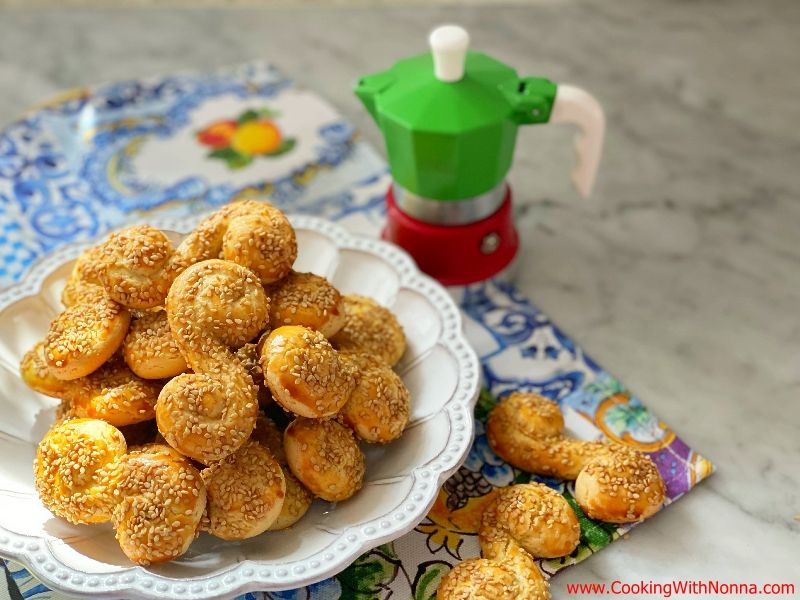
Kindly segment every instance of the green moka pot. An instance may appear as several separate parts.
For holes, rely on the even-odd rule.
[[[383,236],[406,248],[424,270],[445,283],[464,284],[493,276],[509,266],[518,246],[510,209],[510,191],[504,180],[513,162],[518,126],[554,122],[570,122],[578,125],[583,133],[577,145],[578,165],[572,178],[580,194],[588,195],[594,183],[602,147],[605,120],[600,105],[590,94],[576,87],[556,84],[545,78],[520,77],[515,70],[483,53],[468,51],[469,37],[464,29],[451,25],[436,28],[430,36],[431,52],[401,60],[386,71],[362,77],[355,90],[383,134],[393,182],[388,194],[388,222]]]

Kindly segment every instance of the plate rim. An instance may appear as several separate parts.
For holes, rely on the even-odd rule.
[[[41,536],[20,534],[0,526],[0,556],[21,563],[38,579],[54,590],[87,596],[115,598],[122,593],[131,598],[184,599],[188,594],[197,599],[215,598],[257,591],[281,591],[310,585],[339,573],[363,553],[412,531],[431,509],[442,485],[464,462],[471,448],[475,425],[473,411],[480,389],[480,364],[476,353],[466,339],[461,313],[453,299],[443,286],[419,270],[411,257],[399,247],[379,239],[353,233],[329,220],[315,216],[289,214],[288,218],[295,228],[313,231],[330,239],[340,251],[344,249],[360,251],[376,256],[390,265],[398,278],[400,289],[407,288],[422,294],[432,305],[441,320],[442,329],[436,344],[444,346],[455,361],[459,371],[456,386],[450,398],[436,415],[444,413],[448,418],[449,434],[441,452],[426,462],[413,468],[403,478],[411,481],[411,486],[397,506],[404,506],[411,502],[415,508],[412,512],[404,511],[402,520],[391,519],[391,514],[380,515],[365,523],[345,527],[337,538],[304,560],[268,566],[255,559],[245,559],[213,574],[189,579],[178,579],[151,572],[135,565],[110,573],[86,573],[69,566],[56,556],[50,546],[52,540]],[[37,260],[21,281],[0,292],[0,312],[23,299],[39,294],[43,283],[53,271],[97,241],[66,244]],[[127,224],[147,223],[161,229],[182,232],[191,230],[207,213],[183,217],[143,217]],[[324,562],[323,555],[333,556]]]

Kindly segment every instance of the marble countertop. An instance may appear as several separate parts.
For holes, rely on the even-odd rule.
[[[276,9],[0,12],[0,124],[8,123],[22,110],[64,88],[124,77],[211,67],[264,57],[333,101],[377,145],[379,136],[350,90],[357,77],[425,47],[425,35],[433,25],[454,20],[470,29],[474,44],[528,74],[543,74],[590,89],[605,105],[608,121],[606,152],[595,197],[582,202],[569,187],[570,132],[551,126],[523,131],[511,180],[524,211],[520,224],[524,246],[520,285],[526,293],[603,365],[620,378],[691,445],[716,463],[719,472],[684,498],[596,556],[559,575],[553,582],[555,597],[564,597],[567,582],[684,579],[795,582],[800,528],[800,284],[800,76],[798,72],[800,5],[789,0],[754,3],[744,0],[715,3],[570,2],[554,0],[527,6],[328,8],[309,6]]]

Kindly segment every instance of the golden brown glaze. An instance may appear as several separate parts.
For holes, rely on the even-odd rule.
[[[91,303],[74,305],[59,314],[51,323],[44,341],[44,356],[53,376],[59,379],[70,380],[86,376],[98,368],[110,358],[120,347],[128,330],[130,315],[127,310],[107,297],[103,295]]]
[[[294,230],[282,212],[268,203],[251,200],[242,200],[228,204],[205,219],[181,244],[179,253],[187,263],[212,258],[226,259],[249,269],[265,284],[273,283],[288,275],[297,255],[297,245]]]
[[[624,523],[644,520],[655,513],[662,507],[665,497],[665,485],[653,461],[647,456],[635,450],[616,444],[613,452],[603,455],[588,463],[578,476],[575,483],[575,499],[587,515],[593,519],[614,523]]]
[[[162,310],[145,312],[131,321],[130,328],[123,342],[122,351],[126,363],[135,374],[145,379],[163,379],[173,377],[186,371],[188,367],[170,330],[166,311]]]
[[[87,417],[101,419],[115,426],[124,426],[154,419],[156,402],[163,385],[160,381],[145,380],[135,376],[120,358],[113,359],[88,376],[74,381],[78,385],[62,397],[69,403],[70,414],[77,417]]]
[[[341,350],[337,350],[339,356],[341,360],[349,364],[356,372],[358,380],[358,373],[374,368],[384,367],[388,364],[381,357],[369,354]]]
[[[202,476],[208,490],[207,523],[206,530],[221,539],[232,540],[249,538],[264,532],[276,521],[282,510],[287,489],[282,469],[270,450],[252,439],[234,453],[202,470]]]
[[[25,353],[20,363],[20,376],[27,385],[35,391],[51,397],[62,398],[65,390],[73,386],[70,382],[55,377],[47,362],[44,352],[44,342],[40,340],[32,349]]]
[[[370,355],[381,358],[389,366],[395,365],[403,355],[406,345],[405,335],[401,326],[391,311],[369,298],[356,295],[345,295],[344,300],[345,323],[341,330],[330,339],[336,350]]]
[[[479,530],[479,541],[484,558],[467,560],[459,564],[443,578],[437,592],[437,600],[545,600],[550,598],[548,585],[535,561],[535,557],[552,558],[570,554],[580,542],[580,529],[577,517],[563,496],[541,484],[520,484],[498,490],[495,497],[483,513]]]
[[[230,203],[209,216],[175,249],[164,232],[147,225],[137,225],[112,234],[105,242],[90,252],[72,274],[65,297],[66,303],[72,303],[90,287],[100,283],[109,297],[123,306],[133,309],[146,309],[163,305],[171,284],[180,273],[193,264],[211,259],[222,259],[234,262],[251,270],[266,284],[279,280],[289,273],[297,254],[297,248],[294,230],[282,212],[267,203],[248,200]]]
[[[289,467],[294,475],[315,495],[325,500],[332,502],[345,500],[357,492],[362,486],[365,470],[364,457],[351,431],[336,421],[299,418],[291,423],[284,434],[284,446]]]
[[[38,446],[34,463],[35,486],[42,502],[50,511],[72,523],[102,523],[110,520],[115,502],[114,490],[119,478],[119,462],[126,452],[126,442],[121,432],[106,422],[94,419],[67,419],[50,429]]]
[[[285,409],[297,415],[312,418],[328,417],[337,414],[347,401],[355,385],[354,371],[339,360],[338,356],[324,336],[319,332],[300,326],[284,326],[273,330],[262,347],[261,362],[267,384],[275,401]]]
[[[376,367],[372,367],[359,372],[357,385],[342,410],[341,415],[344,423],[353,430],[357,437],[367,442],[384,444],[398,439],[402,434],[408,422],[410,411],[410,394],[402,380],[390,367],[384,365]]]
[[[171,284],[179,272],[186,266],[176,259],[175,250],[169,239],[162,231],[147,225],[139,225],[111,234],[106,242],[99,246],[101,265],[99,269],[99,278],[110,298],[121,305],[133,309],[146,309],[163,305]]]
[[[252,439],[266,447],[278,461],[282,469],[286,485],[286,495],[280,513],[274,523],[270,526],[268,530],[278,530],[285,529],[293,525],[305,515],[313,500],[313,496],[293,474],[289,469],[283,444],[283,433],[272,420],[263,415],[259,415]]]
[[[338,290],[323,277],[309,273],[303,273],[292,271],[289,275],[267,290],[271,300],[270,319],[273,327],[288,325],[301,325],[320,332],[328,339],[341,329],[345,321],[343,300]]]
[[[168,446],[159,444],[149,444],[127,454],[121,462],[121,474],[115,494],[118,502],[113,512],[113,524],[117,540],[126,556],[135,563],[145,565],[171,560],[183,554],[195,537],[206,506],[206,490],[200,474],[190,461]]]
[[[22,358],[20,370],[21,376],[28,386],[38,392],[65,401],[60,410],[61,416],[98,418],[118,427],[155,419],[155,403],[162,387],[161,381],[150,381],[139,378],[131,371],[119,356],[115,356],[87,376],[67,381],[56,379],[44,357],[44,344],[40,342]]]
[[[286,496],[280,513],[269,529],[271,531],[287,529],[299,521],[308,511],[313,500],[313,496],[297,478],[292,474],[287,465],[281,465],[286,483]]]
[[[643,520],[653,514],[662,506],[665,496],[664,483],[651,459],[646,455],[619,444],[596,441],[585,441],[564,437],[564,420],[557,404],[537,394],[525,392],[515,392],[500,402],[489,415],[486,426],[487,437],[490,445],[496,453],[509,463],[528,472],[565,479],[576,479],[576,499],[583,510],[593,518],[609,522],[618,523]]]
[[[254,338],[267,326],[268,301],[261,284],[252,272],[230,261],[208,260],[189,267],[174,281],[167,299],[167,312],[171,331],[187,363],[194,373],[180,375],[167,382],[159,396],[156,412],[159,430],[170,445],[186,455],[205,464],[211,464],[236,451],[249,437],[254,427],[258,410],[257,390],[250,375],[232,351]]]
[[[97,247],[92,247],[81,254],[76,261],[61,295],[62,304],[66,307],[92,302],[98,298],[105,295],[105,289],[100,281],[99,276],[101,265],[101,250]]]

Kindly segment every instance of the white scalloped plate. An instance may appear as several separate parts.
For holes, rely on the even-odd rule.
[[[304,586],[338,573],[362,553],[411,531],[432,506],[440,485],[463,463],[473,438],[473,408],[479,389],[479,361],[463,335],[459,311],[448,293],[436,282],[420,273],[404,251],[378,240],[355,236],[328,221],[304,216],[290,217],[298,235],[299,253],[295,268],[327,276],[342,292],[369,295],[393,310],[405,329],[410,344],[397,369],[412,393],[412,414],[408,430],[399,441],[384,447],[364,446],[367,459],[366,485],[353,499],[334,505],[316,501],[304,519],[288,531],[267,533],[241,542],[224,542],[203,534],[178,561],[148,568],[133,566],[119,550],[109,525],[75,526],[52,516],[40,503],[33,487],[32,464],[36,445],[54,418],[56,401],[30,391],[19,378],[17,367],[22,354],[45,334],[49,322],[60,309],[59,294],[73,261],[86,246],[66,246],[37,263],[23,282],[0,295],[0,530],[0,555],[22,562],[49,587],[71,593],[110,597],[163,598],[211,598],[252,591],[279,591]],[[152,225],[171,231],[190,231],[198,218],[178,220],[151,220]]]

